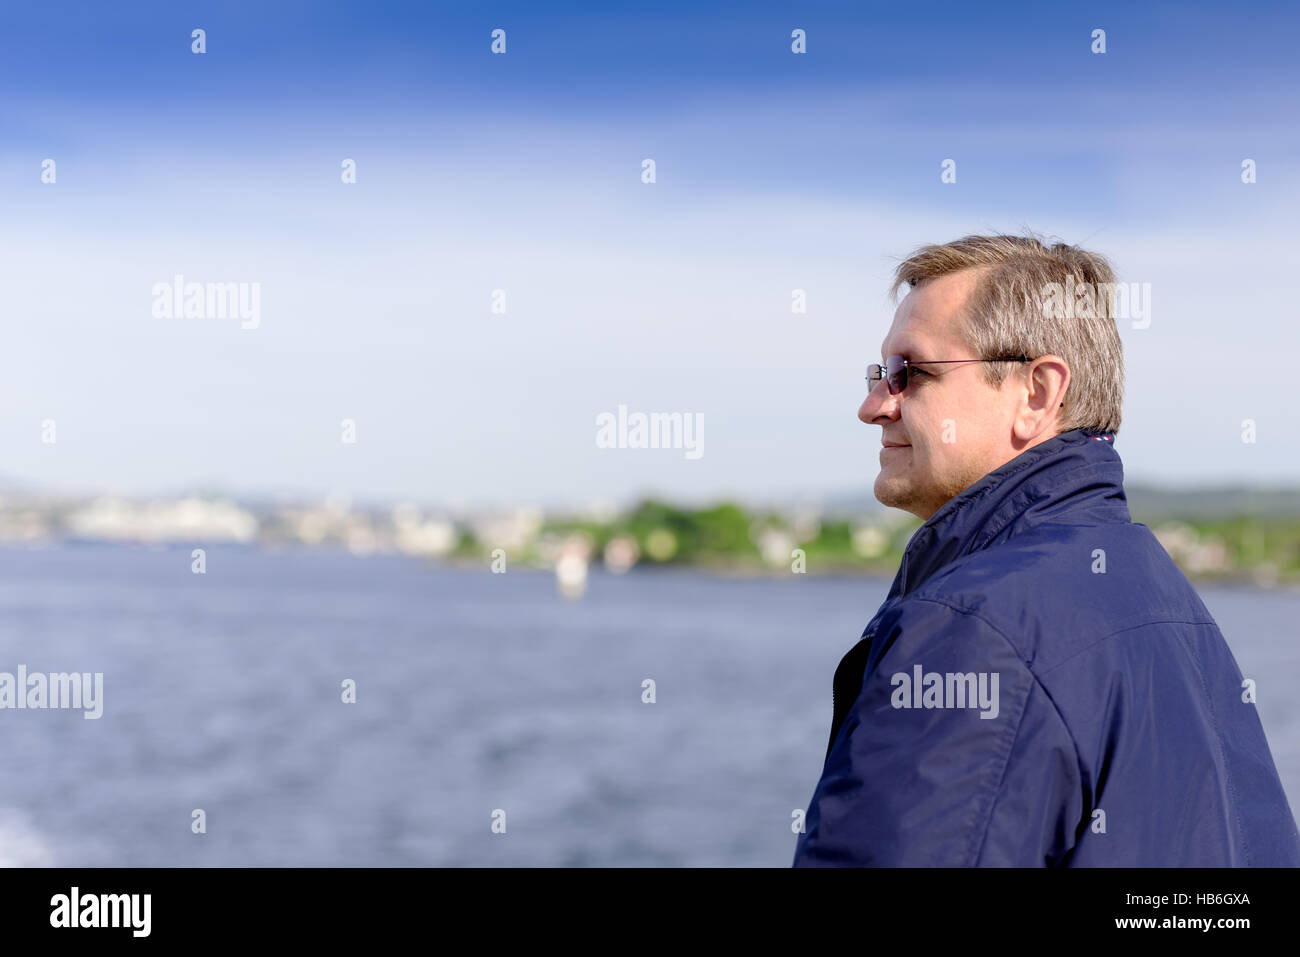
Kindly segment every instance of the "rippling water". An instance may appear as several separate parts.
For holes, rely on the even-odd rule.
[[[586,598],[565,602],[548,574],[513,569],[507,574],[437,568],[410,559],[302,551],[208,549],[206,575],[191,574],[189,550],[67,546],[43,550],[0,549],[0,671],[104,672],[104,715],[95,721],[73,711],[0,710],[0,864],[129,865],[789,865],[794,846],[790,812],[806,805],[819,774],[829,726],[831,675],[888,589],[885,580],[794,577],[778,580],[728,580],[682,571],[638,571],[620,578],[594,573]],[[1203,589],[1245,673],[1259,680],[1259,711],[1293,805],[1300,799],[1300,649],[1294,636],[1300,595]],[[355,679],[357,703],[341,703],[340,684]],[[191,833],[191,812],[206,812],[207,834]],[[656,704],[642,703],[642,681],[656,682]],[[505,811],[506,833],[491,833],[495,810]]]

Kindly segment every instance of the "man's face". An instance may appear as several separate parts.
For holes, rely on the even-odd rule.
[[[886,381],[881,381],[858,409],[861,422],[882,426],[881,470],[874,484],[874,495],[882,503],[927,519],[951,498],[1019,453],[1013,444],[1012,425],[1017,401],[1017,375],[1009,375],[998,389],[985,380],[986,364],[977,361],[927,366],[923,360],[949,360],[981,358],[960,338],[964,309],[980,272],[969,269],[920,283],[901,301],[882,347],[882,362],[891,355],[901,355],[913,363],[904,392],[890,396]]]

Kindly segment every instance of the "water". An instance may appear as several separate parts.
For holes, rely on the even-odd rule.
[[[586,599],[564,602],[550,575],[516,568],[504,575],[432,567],[410,559],[298,550],[208,549],[206,575],[191,574],[189,550],[67,546],[43,550],[0,549],[0,670],[104,672],[104,717],[86,721],[78,711],[0,710],[0,863],[76,866],[391,865],[587,865],[788,866],[794,849],[790,812],[805,806],[818,777],[830,723],[830,676],[887,591],[887,581],[861,579],[728,580],[682,571],[638,571],[621,578],[594,573]],[[1300,608],[1296,594],[1203,590],[1245,673],[1259,680],[1259,711],[1294,807],[1300,793],[1300,651],[1290,633]],[[341,703],[341,681],[356,681],[356,704]],[[195,808],[206,812],[206,834],[190,832]],[[646,678],[655,680],[656,704],[641,702]],[[506,834],[491,833],[495,810],[505,811]]]

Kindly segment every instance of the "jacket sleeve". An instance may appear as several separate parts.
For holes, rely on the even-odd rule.
[[[912,597],[880,621],[860,694],[840,727],[806,815],[794,862],[795,866],[1049,866],[1060,863],[1081,833],[1084,804],[1076,746],[1055,707],[1009,640],[976,614],[957,609],[940,600]]]

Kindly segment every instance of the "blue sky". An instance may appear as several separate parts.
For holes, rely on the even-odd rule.
[[[690,498],[870,489],[879,431],[856,421],[864,364],[875,357],[893,309],[886,296],[893,256],[970,232],[1035,230],[1109,254],[1124,280],[1152,283],[1151,328],[1123,329],[1129,388],[1118,446],[1131,477],[1180,485],[1224,481],[1300,484],[1293,378],[1300,352],[1294,289],[1300,145],[1295,5],[1253,5],[1246,11],[1167,5],[776,4],[48,4],[8,5],[0,14],[0,241],[8,299],[8,348],[0,352],[0,474],[40,487],[150,493],[192,487],[484,504],[620,501],[647,489]],[[189,280],[259,282],[263,315],[256,331],[222,320],[159,320],[150,315],[151,288],[179,273]],[[703,413],[705,456],[595,447],[595,416],[618,408]],[[1232,349],[1252,355],[1245,376],[1225,376]],[[807,289],[808,314],[790,314],[791,289]],[[489,53],[491,29],[507,30],[507,55]],[[808,54],[789,52],[793,28],[807,30]],[[193,28],[207,30],[207,54],[189,52]],[[341,419],[357,421],[357,443],[339,442]],[[1107,30],[1107,53],[1090,53],[1092,29]],[[658,182],[639,182],[644,157],[656,159]],[[1258,183],[1241,183],[1242,159],[1258,162]],[[342,159],[357,161],[357,183],[340,183]],[[940,183],[940,162],[957,161],[957,183]],[[57,161],[57,183],[40,182],[43,159]],[[495,288],[507,292],[506,315],[488,309]],[[1244,418],[1257,421],[1257,443],[1240,442]],[[41,422],[56,421],[57,442],[41,443]]]

